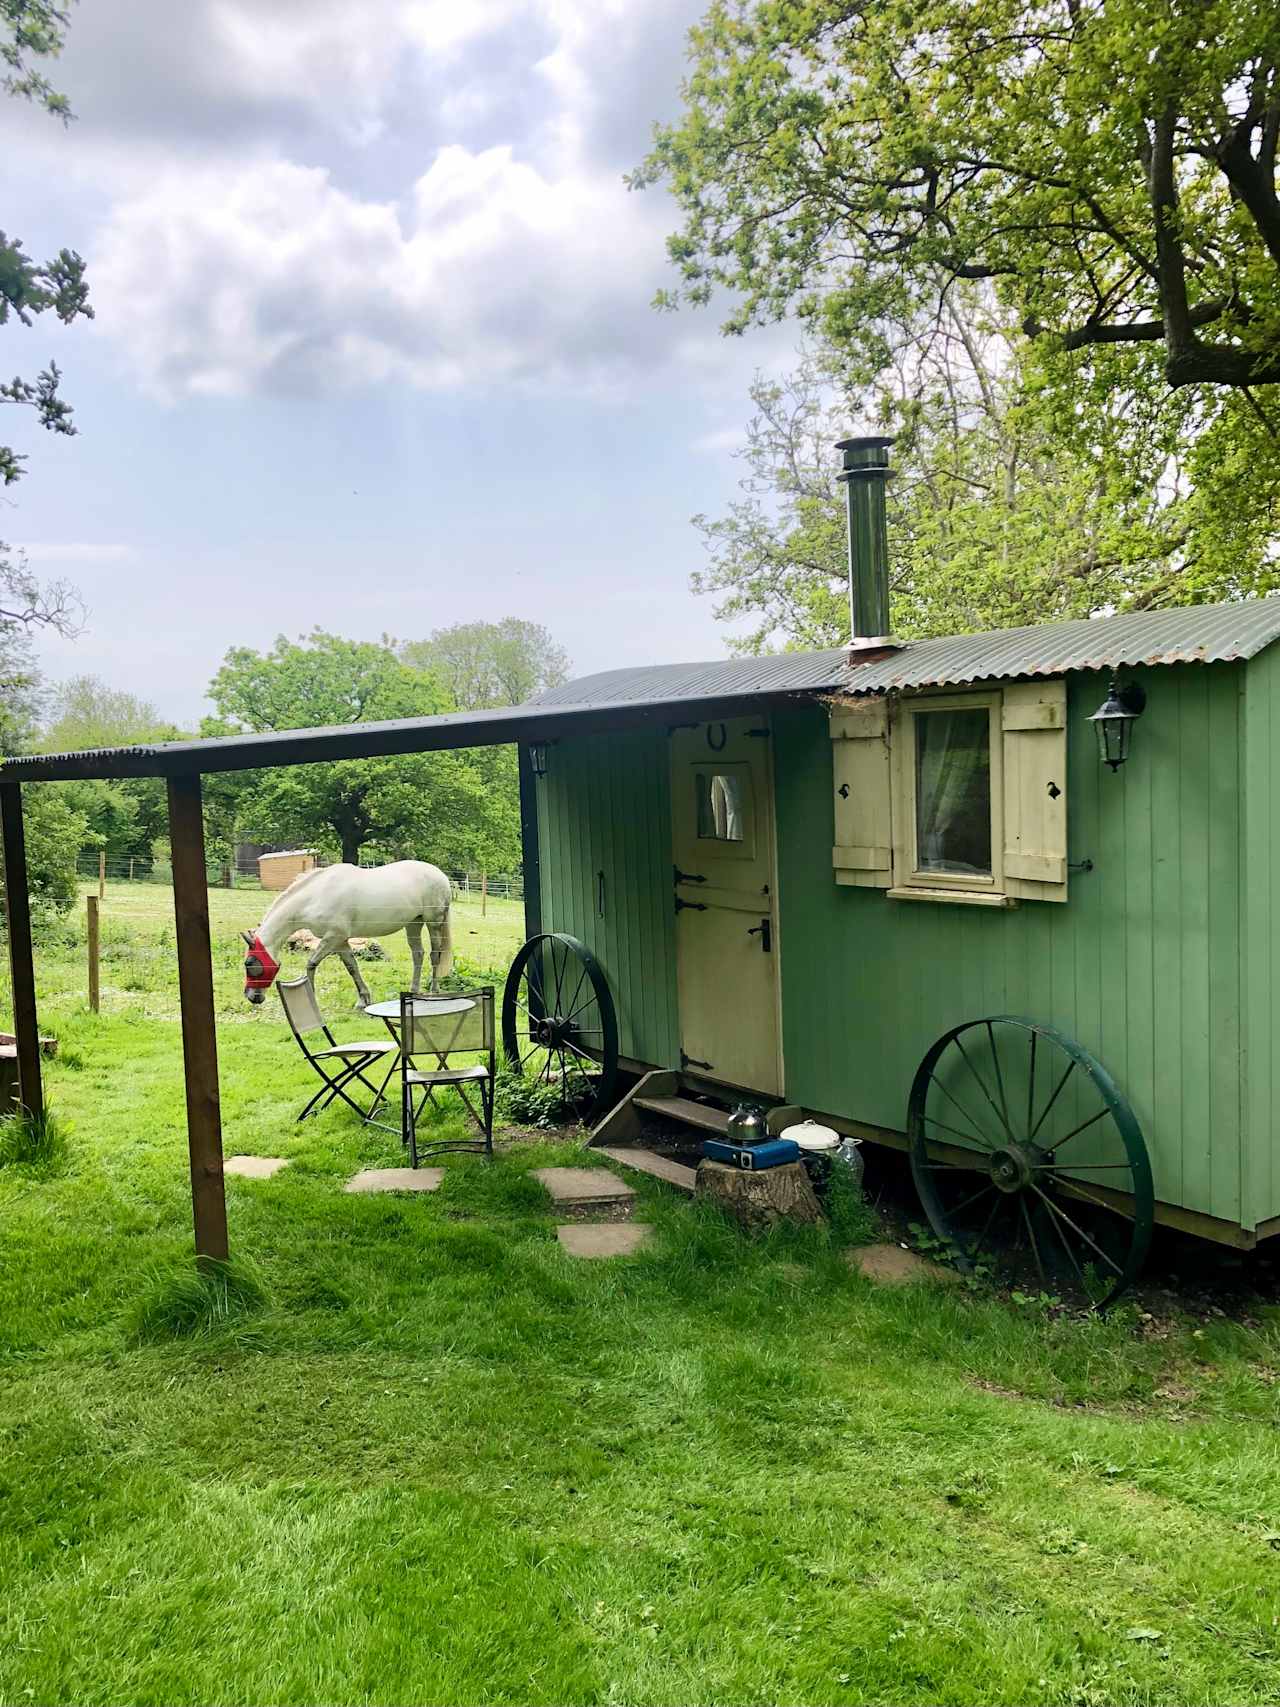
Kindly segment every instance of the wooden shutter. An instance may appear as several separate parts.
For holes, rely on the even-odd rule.
[[[1009,684],[1003,689],[1004,889],[1009,896],[1062,902],[1067,900],[1066,683],[1060,680]]]
[[[846,885],[888,888],[892,882],[891,782],[887,706],[884,700],[869,700],[831,711],[830,718],[833,764],[835,842],[832,855],[836,881]]]

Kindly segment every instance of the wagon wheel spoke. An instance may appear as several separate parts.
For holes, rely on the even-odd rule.
[[[1018,1199],[1033,1253],[1036,1267],[1041,1279],[1042,1283],[1047,1284],[1046,1272],[1035,1235],[1027,1202],[1026,1194],[1019,1194]]]
[[[1050,1195],[1046,1193],[1037,1185],[1033,1184],[1032,1189],[1044,1202],[1052,1213],[1057,1216],[1104,1262],[1119,1276],[1123,1274],[1122,1268],[1069,1216],[1055,1203]]]
[[[1078,1125],[1063,1137],[1053,1140],[1052,1148],[1055,1153],[1064,1145],[1081,1132],[1095,1125],[1110,1114],[1110,1110],[1104,1106],[1098,1113]]]
[[[982,1146],[988,1153],[992,1147],[975,1134],[964,1132],[945,1123],[932,1116],[927,1115],[923,1117],[928,1124]]]
[[[1007,1120],[992,1097],[984,1081],[974,1065],[963,1045],[957,1036],[956,1046],[970,1072],[982,1090],[985,1098],[997,1118],[1001,1123],[1007,1136],[1012,1139],[1013,1135]]]
[[[1057,1100],[1058,1096],[1075,1069],[1076,1064],[1073,1058],[1069,1062],[1042,1113],[1029,1134],[1030,1140],[1034,1141],[1044,1122]]]
[[[971,1125],[981,1127],[981,1121],[975,1121],[967,1109],[962,1105],[945,1084],[935,1078],[930,1078],[936,1087]],[[986,1140],[979,1138],[975,1133],[974,1138],[976,1142],[985,1144]]]

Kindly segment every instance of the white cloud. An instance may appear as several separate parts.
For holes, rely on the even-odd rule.
[[[100,324],[114,328],[143,384],[158,394],[241,394],[256,390],[321,389],[396,378],[422,388],[533,382],[589,386],[628,383],[690,330],[650,315],[647,304],[662,269],[661,228],[629,205],[628,193],[612,176],[579,169],[552,176],[500,146],[477,152],[453,144],[440,150],[403,209],[339,189],[326,169],[272,159],[194,173],[170,173],[116,206],[89,260]]]

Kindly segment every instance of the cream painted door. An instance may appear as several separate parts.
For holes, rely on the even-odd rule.
[[[771,1095],[782,1094],[778,1007],[778,955],[771,748],[766,719],[754,718],[676,728],[671,737],[678,995],[682,1053],[687,1065],[704,1076]]]

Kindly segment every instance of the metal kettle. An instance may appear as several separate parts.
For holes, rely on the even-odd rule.
[[[731,1143],[744,1148],[768,1142],[769,1134],[765,1112],[755,1104],[743,1103],[733,1109],[728,1118],[727,1139]]]

